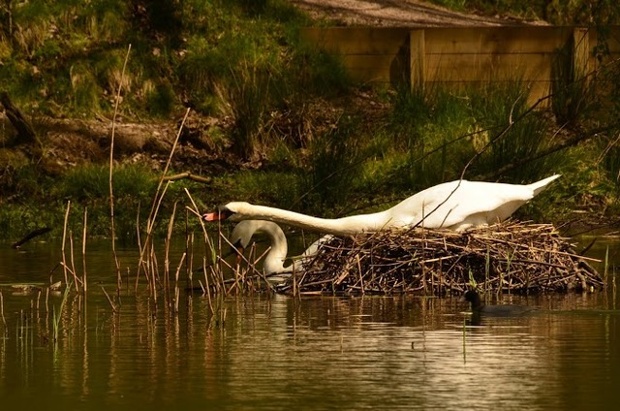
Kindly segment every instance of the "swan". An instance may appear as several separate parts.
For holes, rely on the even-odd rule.
[[[234,228],[230,237],[230,242],[238,249],[244,249],[248,247],[253,236],[256,232],[261,232],[267,235],[271,241],[270,248],[263,261],[263,271],[266,277],[282,274],[287,274],[302,270],[304,262],[313,256],[318,252],[320,246],[331,239],[332,235],[325,235],[310,245],[303,253],[300,258],[294,259],[293,263],[285,267],[283,262],[287,259],[288,246],[286,237],[282,229],[276,224],[272,222],[263,220],[245,220],[238,223]]]
[[[557,174],[527,185],[459,180],[443,183],[426,189],[406,199],[389,209],[377,213],[356,215],[333,219],[320,218],[281,209],[251,204],[246,202],[232,202],[220,207],[218,211],[203,214],[202,218],[207,221],[215,221],[227,219],[233,221],[252,219],[266,220],[298,227],[303,229],[338,235],[352,235],[365,232],[374,232],[386,229],[400,229],[416,227],[441,228],[462,231],[471,227],[489,224],[505,220],[522,205],[544,190],[548,184],[561,176]]]

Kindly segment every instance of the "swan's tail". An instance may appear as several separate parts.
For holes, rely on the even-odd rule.
[[[529,188],[531,188],[535,196],[537,195],[545,189],[547,185],[553,181],[561,176],[560,174],[555,174],[557,175],[554,175],[536,182],[528,185]]]

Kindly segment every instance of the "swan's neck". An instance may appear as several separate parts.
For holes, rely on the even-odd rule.
[[[303,269],[304,260],[308,258],[305,252],[302,256],[297,257],[293,257],[293,262],[285,267],[284,263],[287,258],[288,250],[286,238],[282,234],[282,239],[278,239],[272,238],[270,249],[264,259],[263,266],[263,270],[266,275],[289,273],[297,272]]]
[[[284,267],[284,262],[287,257],[288,249],[287,241],[284,234],[280,229],[277,232],[265,231],[271,239],[270,249],[264,258],[263,267],[264,274],[277,274],[291,271],[292,267]]]
[[[361,232],[373,232],[388,228],[397,223],[391,220],[389,215],[386,211],[370,214],[357,215],[334,219],[319,218],[281,209],[264,206],[252,205],[248,204],[243,210],[237,210],[238,219],[242,220],[247,219],[256,219],[291,225],[312,231],[327,232],[337,235],[350,235],[357,234]]]

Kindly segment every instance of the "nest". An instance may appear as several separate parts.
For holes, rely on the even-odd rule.
[[[415,293],[429,295],[443,295],[463,292],[474,283],[487,291],[502,292],[548,292],[589,290],[601,288],[605,285],[600,276],[589,262],[596,261],[577,254],[567,238],[561,237],[553,225],[511,222],[507,222],[460,233],[437,230],[425,230],[419,229],[402,232],[389,231],[343,238],[335,237],[321,247],[318,253],[304,263],[304,270],[279,287],[279,291],[307,294]]]

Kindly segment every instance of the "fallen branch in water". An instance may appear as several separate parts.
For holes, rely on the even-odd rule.
[[[28,233],[28,234],[18,241],[13,243],[11,248],[17,249],[27,242],[34,238],[47,233],[52,229],[48,227],[44,227],[32,231]]]

